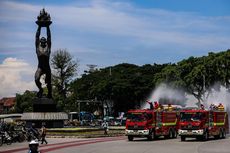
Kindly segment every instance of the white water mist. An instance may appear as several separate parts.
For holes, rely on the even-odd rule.
[[[206,92],[204,96],[207,95],[209,96],[206,98],[204,98],[204,102],[203,102],[206,106],[210,106],[212,104],[219,105],[217,104],[222,103],[226,109],[226,110],[230,110],[229,108],[230,104],[230,93],[227,88],[223,87],[225,86],[220,86],[220,89],[218,90],[213,90],[216,88],[211,88],[211,92],[209,94],[207,93]]]
[[[158,102],[162,99],[167,99],[168,101],[168,105],[169,103],[172,104],[185,106],[186,105],[186,101],[183,90],[181,90],[173,89],[173,88],[169,86],[164,83],[161,84],[155,89],[147,100],[151,101],[152,102],[156,101]],[[146,109],[144,108],[149,108],[149,104],[148,103],[144,103],[141,108]]]
[[[187,107],[193,106],[197,106],[196,104],[198,101],[193,95],[186,93],[182,90],[174,89],[166,84],[164,82],[157,87],[155,89],[147,100],[152,101],[150,102],[158,101],[158,103],[161,98],[167,99],[169,100],[168,103],[180,105],[185,106],[189,106]],[[210,88],[211,93],[206,92],[203,97],[204,100],[202,102],[206,107],[207,110],[211,104],[213,104],[217,105],[220,103],[222,103],[228,112],[230,112],[230,93],[226,87],[216,84]],[[149,104],[144,102],[141,108],[146,109],[144,108],[149,108]],[[220,87],[219,90],[216,90],[217,88],[218,85]],[[175,102],[176,100],[176,104]]]

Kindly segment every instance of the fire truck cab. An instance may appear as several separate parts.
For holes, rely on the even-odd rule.
[[[129,110],[127,114],[126,126],[125,133],[127,137],[128,135],[128,140],[131,141],[136,137],[147,137],[148,140],[152,140],[159,137],[159,136],[163,136],[166,138],[176,138],[177,136],[177,132],[179,123],[177,118],[178,114],[178,112],[174,110],[167,110],[163,109],[159,110],[144,109],[140,110]]]
[[[215,138],[225,138],[229,132],[228,113],[222,110],[208,110],[198,109],[192,108],[194,109],[185,109],[181,111],[179,117],[180,117],[179,128],[178,133],[181,138],[181,141],[185,141],[187,137],[192,137],[197,139],[198,140],[208,140],[209,137],[212,136]]]

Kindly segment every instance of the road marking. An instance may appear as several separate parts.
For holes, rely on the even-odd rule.
[[[56,147],[49,148],[40,150],[42,152],[48,152],[60,149],[66,148],[79,146],[84,145],[98,143],[102,142],[115,141],[122,140],[126,139],[123,137],[122,139],[121,137],[119,138],[114,139],[114,138],[107,139],[95,140],[97,141],[93,140],[80,143],[75,143],[71,144],[63,145]]]
[[[60,149],[63,148],[74,146],[86,145],[87,144],[103,142],[110,141],[114,141],[126,139],[123,137],[105,137],[107,138],[103,137],[105,138],[100,138],[85,140],[79,140],[66,142],[62,142],[53,144],[49,144],[40,146],[39,148],[51,147],[53,148],[43,149],[39,151],[46,152],[54,150],[58,150],[56,148]],[[23,148],[9,149],[11,150],[0,151],[0,153],[10,153],[17,152],[21,151],[28,150],[28,147],[21,147]],[[59,146],[57,147],[54,146]]]

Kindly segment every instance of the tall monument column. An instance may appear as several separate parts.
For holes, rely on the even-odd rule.
[[[37,98],[34,99],[33,104],[33,111],[36,112],[55,112],[56,110],[56,103],[53,101],[52,96],[51,72],[50,63],[49,64],[50,59],[51,49],[51,35],[50,26],[52,22],[51,19],[50,14],[46,12],[44,8],[39,12],[41,13],[37,16],[37,20],[36,23],[38,26],[36,33],[35,39],[35,43],[36,51],[38,62],[38,66],[35,75],[35,82],[39,90],[37,93]],[[44,95],[43,91],[42,84],[40,81],[41,75],[45,75],[45,80],[46,86],[48,90],[48,94]],[[46,37],[40,37],[41,32],[41,28],[46,28]]]

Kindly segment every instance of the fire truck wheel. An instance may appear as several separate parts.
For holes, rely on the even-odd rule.
[[[219,139],[220,137],[220,135],[215,135],[214,137],[215,139]]]
[[[171,139],[173,134],[172,135],[172,130],[170,128],[168,135],[165,135],[164,138],[167,139]]]
[[[202,136],[198,136],[197,135],[196,140],[200,141],[204,138]]]
[[[133,136],[128,136],[128,140],[131,141],[133,141]]]
[[[155,132],[153,130],[148,137],[147,137],[149,141],[150,139],[150,141],[155,139]]]
[[[177,138],[177,132],[174,128],[173,133],[173,138]]]
[[[206,130],[203,136],[203,141],[207,141],[209,137],[208,132]]]
[[[214,136],[215,139],[220,139],[222,130],[220,128],[219,130],[219,134]]]
[[[181,136],[181,141],[185,141],[186,139],[186,137],[185,136]]]
[[[226,135],[226,133],[224,129],[223,128],[221,138],[224,139],[225,139]]]
[[[173,137],[173,131],[171,129],[169,132],[169,139],[172,139]]]

